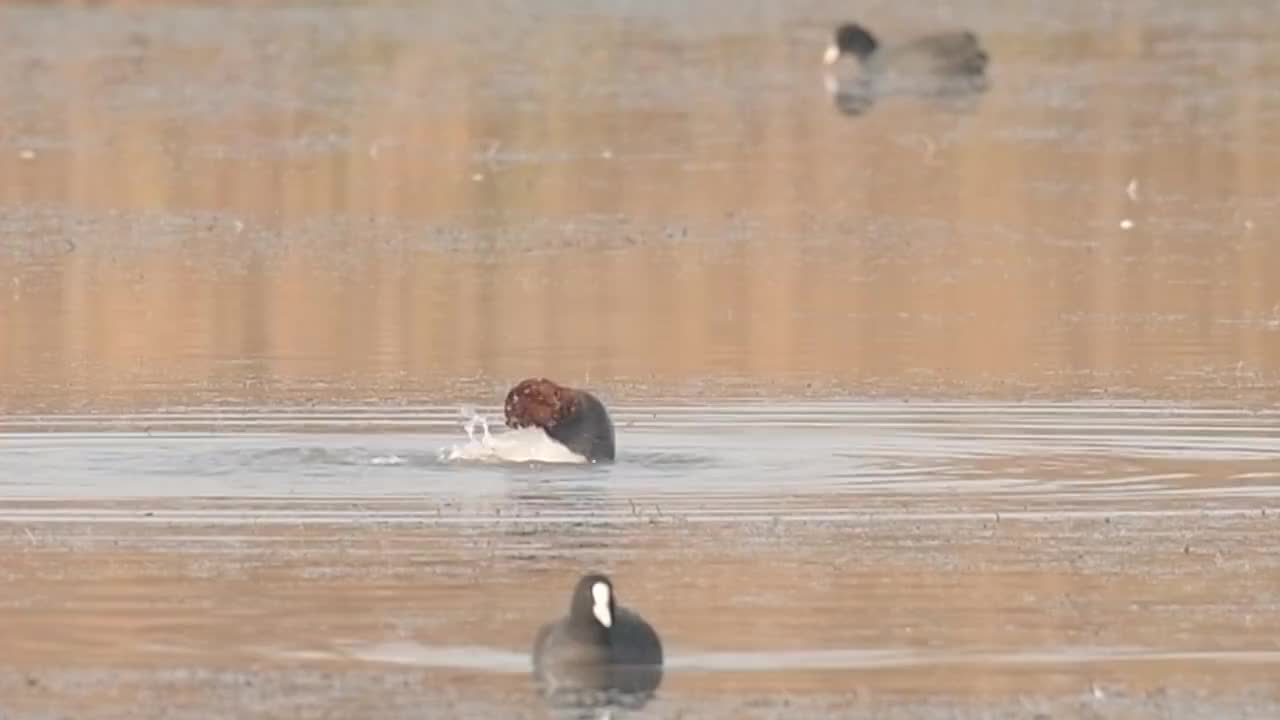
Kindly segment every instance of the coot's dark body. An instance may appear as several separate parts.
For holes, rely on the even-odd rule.
[[[955,77],[980,75],[984,73],[989,59],[974,33],[966,30],[928,34],[893,45],[882,45],[869,31],[857,24],[850,23],[839,27],[823,59],[829,66],[846,55],[856,56],[866,72],[875,74],[894,73]]]

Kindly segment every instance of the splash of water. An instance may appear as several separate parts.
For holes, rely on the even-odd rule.
[[[533,427],[507,431],[496,435],[492,434],[486,417],[470,408],[461,408],[461,414],[465,419],[463,428],[467,435],[467,442],[441,449],[438,454],[440,460],[446,462],[516,462],[583,463],[586,459],[553,440],[540,428]]]

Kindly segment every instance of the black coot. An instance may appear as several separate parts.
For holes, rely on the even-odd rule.
[[[568,615],[541,628],[536,637],[533,649],[534,678],[553,704],[574,706],[612,704],[636,707],[644,704],[658,687],[662,677],[663,650],[658,634],[640,615],[617,604],[612,583],[604,574],[592,573],[579,579],[571,597]]]
[[[837,28],[823,58],[828,67],[834,66],[843,58],[856,57],[860,72],[850,77],[828,72],[825,83],[838,108],[855,114],[868,108],[876,97],[907,94],[943,98],[971,96],[985,89],[987,83],[985,73],[989,58],[974,33],[964,30],[929,34],[891,45],[883,45],[865,28],[855,23],[847,23]]]

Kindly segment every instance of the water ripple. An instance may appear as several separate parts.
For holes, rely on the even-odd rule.
[[[1056,404],[833,402],[826,403],[618,406],[619,462],[609,465],[504,462],[485,445],[486,462],[455,462],[448,455],[479,447],[475,438],[468,444],[460,408],[430,405],[236,409],[195,408],[117,415],[14,415],[1,419],[0,498],[170,497],[427,498],[436,503],[480,503],[481,513],[562,512],[567,498],[591,502],[574,513],[682,512],[707,514],[805,513],[833,508],[878,507],[906,499],[922,509],[938,509],[951,502],[1005,505],[1137,502],[1149,498],[1243,502],[1279,498],[1280,412],[1152,404]],[[494,431],[492,445],[524,448],[518,459],[552,459],[536,442],[514,441],[519,433]],[[496,418],[497,408],[480,408]]]

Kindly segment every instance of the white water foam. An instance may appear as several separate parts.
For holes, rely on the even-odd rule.
[[[491,434],[487,418],[471,410],[463,427],[469,437],[466,443],[453,445],[439,450],[439,458],[446,462],[512,462],[585,463],[586,459],[549,437],[541,428],[531,427],[508,431],[495,435]],[[476,430],[478,426],[482,432],[477,438]]]

